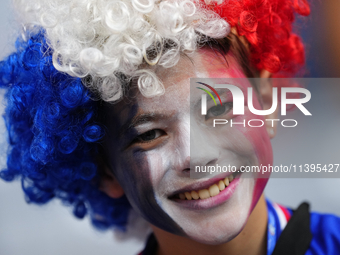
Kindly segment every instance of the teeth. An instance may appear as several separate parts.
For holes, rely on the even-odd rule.
[[[217,185],[215,184],[209,187],[209,192],[211,197],[218,195],[220,192],[220,191]]]
[[[198,191],[194,191],[182,193],[179,194],[179,198],[182,200],[190,200],[195,199],[193,200],[201,199],[205,199],[216,196],[217,195],[222,191],[234,180],[234,176],[232,175],[231,175],[222,180],[221,179],[218,183],[214,184],[207,189],[203,189]]]
[[[198,193],[201,199],[205,199],[210,197],[209,191],[206,189],[202,189],[204,190],[199,190]]]
[[[229,179],[227,176],[224,180],[224,184],[225,184],[227,188],[228,186],[230,182],[229,183]]]
[[[196,200],[200,198],[199,194],[195,191],[191,191],[191,194],[192,198]]]
[[[223,181],[221,179],[218,184],[219,190],[221,191],[225,189],[225,185]]]
[[[187,192],[185,192],[185,198],[186,196],[187,200],[191,200],[192,198],[191,193]]]

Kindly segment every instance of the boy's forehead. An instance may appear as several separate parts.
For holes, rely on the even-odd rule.
[[[153,70],[162,82],[165,88],[165,93],[162,95],[149,98],[143,96],[136,88],[131,91],[128,96],[118,103],[113,105],[110,110],[110,112],[120,119],[120,122],[124,122],[136,115],[151,113],[166,113],[171,114],[182,110],[189,109],[190,105],[190,78],[201,78],[214,77],[218,78],[239,77],[245,77],[240,67],[232,55],[228,54],[226,57],[228,63],[220,56],[216,53],[210,50],[199,50],[198,52],[187,57],[182,57],[177,65],[171,68],[165,68],[158,66],[153,68]]]
[[[135,115],[150,112],[160,112],[171,111],[172,107],[174,109],[183,104],[188,98],[190,90],[190,78],[195,76],[195,65],[187,58],[181,58],[178,64],[171,68],[163,68],[158,66],[153,68],[157,76],[162,82],[165,89],[165,94],[148,98],[142,95],[138,90],[136,83],[131,89],[126,97],[118,103],[111,106],[109,106],[111,112],[121,119],[125,119],[131,116],[131,111],[133,111]]]
[[[138,116],[144,115],[157,116],[165,115],[166,116],[174,115],[180,111],[184,111],[184,110],[189,108],[190,79],[178,79],[173,82],[169,82],[164,84],[165,88],[165,92],[163,95],[157,96],[150,98],[145,97],[139,93],[135,98],[128,100],[123,100],[116,105],[112,105],[111,109],[115,119],[119,118],[119,123],[123,124]]]

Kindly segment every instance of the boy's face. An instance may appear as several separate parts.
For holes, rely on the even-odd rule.
[[[184,200],[179,198],[180,193],[207,189],[231,173],[220,174],[213,179],[209,176],[201,179],[190,179],[190,164],[201,166],[210,165],[233,165],[237,167],[272,163],[272,151],[269,136],[265,126],[260,128],[251,128],[240,125],[219,127],[218,133],[207,124],[213,120],[205,117],[189,119],[199,111],[194,106],[199,104],[203,92],[199,90],[190,97],[190,78],[194,77],[209,78],[222,78],[245,77],[239,65],[231,55],[227,56],[228,64],[213,52],[202,50],[191,57],[192,62],[187,58],[183,57],[177,66],[169,69],[158,68],[154,70],[163,83],[166,90],[164,95],[152,98],[146,98],[136,91],[131,91],[129,96],[117,104],[104,106],[107,116],[107,137],[105,141],[105,149],[110,167],[125,193],[133,208],[152,224],[162,229],[175,234],[185,236],[204,243],[217,244],[229,241],[241,231],[264,189],[267,179],[257,179],[255,174],[246,178],[244,174],[238,175],[228,187],[215,196],[206,199]],[[253,115],[245,105],[245,115],[233,117],[230,103],[232,99],[229,93],[221,94],[222,103],[227,106],[219,111],[217,118],[226,119],[233,118],[234,123],[252,119],[260,119],[263,117]],[[251,86],[247,81],[239,85],[247,99],[247,88]],[[257,110],[261,108],[258,98],[254,93],[254,106]],[[207,110],[215,106],[208,103]],[[190,133],[195,139],[190,143]]]

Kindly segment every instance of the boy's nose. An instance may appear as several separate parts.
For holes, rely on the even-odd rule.
[[[214,145],[212,141],[203,131],[200,127],[191,126],[189,133],[191,135],[184,140],[181,144],[182,149],[179,157],[182,163],[177,169],[180,169],[181,175],[190,176],[190,170],[194,170],[196,166],[208,166],[215,165],[219,157],[219,153],[218,146]],[[202,176],[198,176],[199,178]]]
[[[206,134],[204,134],[203,130],[198,127],[190,127],[190,123],[188,122],[181,125],[178,129],[178,133],[176,145],[176,157],[175,162],[173,166],[180,175],[189,176],[191,167],[195,168],[195,166],[207,166],[216,164],[219,156],[219,151],[217,146],[213,144],[213,143]]]
[[[195,169],[195,166],[208,166],[215,165],[219,157],[219,151],[209,138],[209,137],[203,134],[199,134],[201,135],[193,135],[191,138],[190,154],[191,162],[191,167]]]
[[[189,176],[190,172],[190,128],[189,123],[188,121],[184,121],[178,126],[177,130],[177,134],[175,136],[174,149],[176,153],[174,154],[175,156],[172,161],[172,165],[179,175],[188,176]]]

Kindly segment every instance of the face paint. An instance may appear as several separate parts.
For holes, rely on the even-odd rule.
[[[147,153],[142,149],[129,146],[137,135],[137,131],[129,128],[126,124],[127,120],[132,119],[137,113],[137,107],[133,103],[119,104],[113,106],[105,105],[103,110],[107,112],[107,127],[109,131],[107,134],[107,139],[105,144],[107,157],[110,165],[113,170],[114,174],[121,184],[133,208],[148,221],[171,233],[175,233],[179,235],[183,234],[179,226],[161,208],[161,201],[157,201],[152,182],[153,174],[157,174],[157,172],[151,172],[150,169],[155,168],[162,168],[162,156],[152,152]],[[117,113],[121,111],[121,115]],[[148,128],[146,123],[146,128]]]
[[[191,189],[197,191],[204,188],[208,188],[217,180],[205,179],[190,179],[190,164],[203,165],[213,161],[221,165],[257,165],[272,161],[271,148],[268,136],[264,127],[251,130],[242,127],[232,128],[221,128],[218,136],[203,124],[190,118],[195,112],[194,104],[190,100],[198,100],[200,95],[189,97],[190,91],[189,78],[193,77],[230,78],[238,77],[242,74],[241,69],[231,55],[227,56],[229,66],[225,63],[223,59],[208,51],[201,51],[192,56],[193,63],[183,57],[177,66],[169,69],[154,68],[158,76],[163,81],[166,91],[164,95],[153,98],[145,98],[137,92],[133,95],[114,105],[105,105],[103,110],[107,113],[107,135],[105,143],[106,156],[114,174],[122,186],[133,208],[152,224],[164,230],[179,235],[183,235],[203,243],[217,244],[229,241],[240,233],[264,188],[266,181],[260,181],[254,178],[239,178],[231,183],[226,190],[211,198],[191,201],[177,199],[180,193]],[[191,148],[205,148],[204,153],[200,154],[190,150],[190,132],[195,132],[194,136],[202,138],[193,141],[198,144],[191,144]],[[247,109],[244,116],[235,116],[235,121],[240,122],[254,117]],[[237,85],[244,91],[251,85],[247,82]],[[226,93],[220,96],[225,100],[231,100],[230,95]],[[254,96],[254,106],[260,108],[258,100]]]
[[[269,137],[266,130],[265,125],[261,128],[255,128],[243,127],[240,125],[233,126],[242,133],[252,145],[255,151],[259,164],[265,165],[272,164],[273,160],[272,149]],[[215,53],[205,50],[202,55],[202,59],[206,61],[210,61],[211,65],[208,65],[206,69],[208,75],[203,77],[225,78],[223,77],[247,78],[246,77],[239,66],[235,58],[230,53],[228,60],[229,65],[227,69],[224,60],[214,58]],[[254,208],[266,185],[269,177],[269,173],[268,175],[263,175],[258,179],[256,180],[249,215]],[[244,119],[247,123],[250,119],[260,119],[264,121],[263,116],[257,116],[250,112],[246,106],[244,116],[235,118],[233,122],[242,122]],[[236,79],[235,81],[243,92],[245,99],[248,97],[248,92],[247,88],[252,86],[246,79]],[[255,109],[261,109],[262,107],[254,88],[253,91],[253,102]],[[247,100],[245,100],[245,104],[247,104]],[[250,164],[254,166],[258,164]]]

